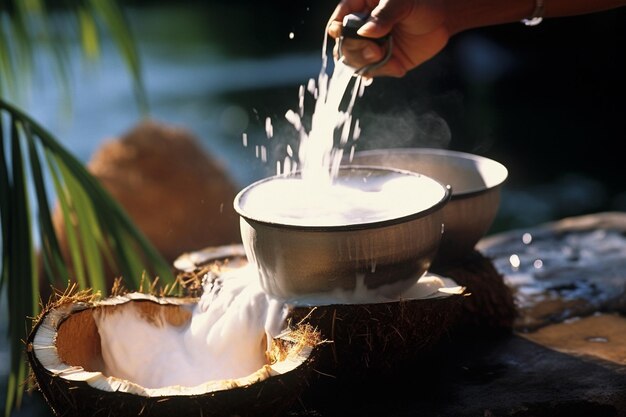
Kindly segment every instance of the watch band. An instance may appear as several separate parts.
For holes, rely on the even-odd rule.
[[[530,18],[520,20],[525,26],[535,26],[541,23],[543,19],[544,7],[544,0],[535,0],[535,7],[532,14]]]

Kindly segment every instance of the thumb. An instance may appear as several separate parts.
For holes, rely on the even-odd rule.
[[[396,23],[398,23],[404,16],[407,8],[406,6],[411,2],[405,1],[382,0],[372,11],[368,20],[357,32],[360,36],[375,38],[378,38],[384,36],[391,32]]]

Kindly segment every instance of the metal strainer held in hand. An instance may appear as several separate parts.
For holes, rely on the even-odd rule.
[[[371,38],[362,36],[357,34],[358,29],[366,23],[369,16],[369,14],[363,13],[353,13],[345,16],[342,23],[342,33],[338,40],[338,55],[339,59],[343,59],[343,44],[344,38],[363,39],[371,41],[381,46],[384,46],[386,50],[386,54],[380,61],[369,64],[355,70],[355,74],[360,75],[373,70],[385,64],[391,56],[392,50],[392,38],[390,34],[384,36],[379,38]]]

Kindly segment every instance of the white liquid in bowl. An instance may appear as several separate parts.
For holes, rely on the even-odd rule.
[[[365,224],[401,218],[428,210],[446,197],[446,188],[432,178],[421,175],[397,171],[357,169],[348,171],[347,175],[340,176],[337,181],[331,184],[306,180],[299,177],[276,177],[256,183],[241,192],[236,201],[243,216],[259,221],[296,226],[321,226],[326,227]]]

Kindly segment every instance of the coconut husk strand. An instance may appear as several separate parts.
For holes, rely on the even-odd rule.
[[[191,310],[197,298],[158,297],[141,293],[131,293],[100,300],[84,292],[71,296],[66,296],[48,306],[36,320],[27,341],[27,356],[35,383],[56,416],[267,416],[277,416],[289,408],[307,386],[315,360],[319,336],[310,327],[302,326],[296,331],[272,340],[272,347],[268,354],[268,364],[252,374],[236,379],[211,381],[192,387],[175,386],[147,389],[133,382],[104,374],[101,343],[94,315],[98,311],[125,308],[138,308],[147,321],[165,320],[172,325],[184,325],[191,316]]]

